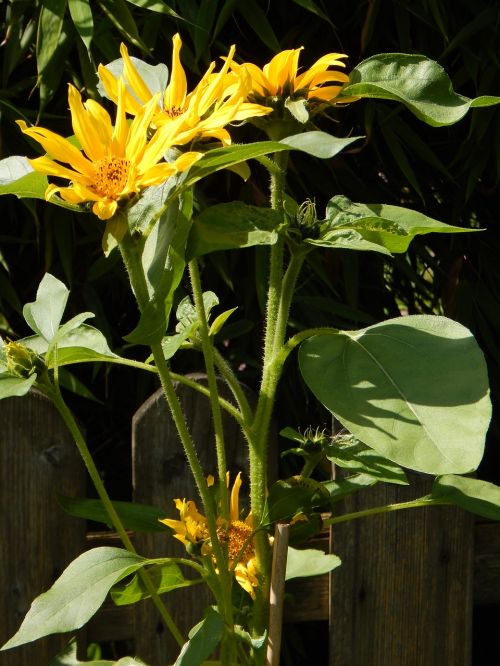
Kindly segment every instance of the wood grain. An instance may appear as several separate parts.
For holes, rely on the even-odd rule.
[[[1,442],[0,447],[0,505],[2,509],[2,534],[0,544],[0,645],[17,631],[34,598],[49,588],[70,562],[85,549],[85,522],[68,516],[57,503],[56,493],[80,497],[85,494],[85,471],[69,433],[52,404],[38,392],[32,392],[23,398],[11,398],[0,401]],[[67,636],[56,636],[38,640],[34,643],[0,653],[0,666],[46,666],[67,642]]]

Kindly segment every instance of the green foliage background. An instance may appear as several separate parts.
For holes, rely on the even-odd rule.
[[[496,0],[336,0],[170,0],[7,0],[1,7],[0,159],[13,154],[37,154],[37,146],[28,144],[13,122],[20,117],[69,135],[66,88],[69,80],[91,97],[97,97],[95,67],[119,57],[119,43],[123,40],[133,54],[152,63],[169,62],[172,35],[179,30],[183,40],[183,61],[194,83],[210,62],[236,43],[238,57],[262,65],[278,50],[305,46],[301,61],[307,67],[325,52],[348,52],[350,65],[379,52],[421,53],[438,61],[448,71],[456,91],[470,97],[500,92],[500,11]],[[299,154],[292,155],[289,186],[298,202],[307,199],[313,191],[320,216],[329,197],[341,193],[355,201],[412,207],[448,224],[485,229],[483,233],[452,236],[429,235],[414,241],[410,251],[393,259],[367,253],[325,251],[308,264],[292,309],[294,328],[323,325],[357,328],[403,313],[443,313],[471,327],[488,359],[494,406],[498,410],[500,371],[500,236],[498,226],[500,163],[500,111],[496,108],[475,110],[454,127],[436,129],[422,124],[400,106],[372,99],[337,110],[317,122],[320,128],[340,136],[365,134],[366,139],[334,159],[320,162]],[[68,315],[90,309],[113,350],[124,351],[123,339],[137,319],[117,254],[104,260],[100,246],[102,224],[96,218],[9,196],[0,198],[0,334],[15,338],[26,334],[21,315],[22,304],[32,299],[42,275],[49,270],[72,288]],[[99,463],[116,500],[129,496],[129,423],[131,414],[155,388],[154,380],[122,368],[84,367],[73,379],[73,406],[86,425]],[[204,265],[204,287],[218,293],[223,309],[239,307],[225,331],[226,349],[244,381],[252,385],[258,363],[266,248],[213,253]],[[251,178],[245,183],[234,174],[216,174],[206,181],[198,195],[198,206],[238,199],[257,205],[266,199],[266,175],[253,165]],[[328,416],[312,404],[295,368],[291,363],[281,388],[279,426],[328,425]],[[494,420],[480,477],[500,483],[499,423]],[[174,361],[175,371],[198,370],[197,359],[180,354]],[[243,126],[233,131],[243,141],[249,130]],[[124,353],[141,357],[141,348],[131,348]]]

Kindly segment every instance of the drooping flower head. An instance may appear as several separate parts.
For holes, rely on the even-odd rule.
[[[68,186],[49,185],[45,194],[47,200],[57,194],[66,202],[74,204],[92,203],[92,212],[104,221],[114,215],[121,201],[126,200],[148,186],[161,184],[172,175],[187,168],[201,157],[201,153],[192,152],[181,155],[176,161],[167,163],[161,161],[168,149],[177,143],[177,135],[184,127],[180,122],[157,130],[150,139],[148,131],[158,101],[154,98],[140,108],[131,124],[126,121],[125,94],[124,81],[118,81],[116,119],[114,124],[105,108],[90,98],[84,103],[78,90],[69,84],[68,98],[74,134],[81,148],[50,130],[39,127],[28,127],[24,121],[17,121],[22,131],[42,145],[48,155],[28,161],[37,172],[71,181]]]
[[[235,479],[231,492],[229,520],[224,520],[220,516],[217,520],[217,536],[223,547],[227,549],[228,557],[228,566],[233,572],[236,580],[242,588],[248,592],[252,598],[256,598],[254,589],[258,584],[254,547],[252,543],[253,523],[251,513],[244,520],[240,520],[239,495],[242,482],[240,472]],[[164,519],[160,521],[175,531],[174,536],[186,546],[189,552],[193,552],[193,547],[204,556],[212,553],[206,517],[198,511],[195,503],[190,500],[176,499],[175,504],[180,516],[180,520]],[[229,472],[226,480],[229,482]]]
[[[267,114],[271,110],[261,105],[245,101],[251,87],[251,80],[243,71],[241,77],[230,72],[235,50],[233,45],[220,71],[215,72],[215,62],[211,63],[207,71],[193,90],[188,92],[187,78],[180,59],[180,52],[182,44],[180,36],[176,34],[173,38],[172,60],[169,83],[162,96],[157,100],[151,123],[156,127],[163,127],[182,117],[185,131],[177,136],[178,145],[187,143],[195,139],[212,138],[220,140],[225,144],[231,143],[231,137],[224,127],[229,123]],[[123,62],[123,74],[128,86],[124,96],[124,102],[128,113],[135,115],[140,112],[141,105],[148,104],[154,96],[132,61],[124,44],[120,48]],[[118,95],[118,81],[106,67],[99,65],[99,76],[108,96],[116,102]]]
[[[346,68],[343,60],[349,56],[339,53],[330,53],[321,57],[308,69],[300,72],[299,65],[299,57],[303,47],[280,52],[275,56],[261,69],[253,63],[231,64],[231,69],[239,74],[243,69],[251,78],[251,89],[248,99],[253,102],[273,106],[285,103],[286,107],[290,101],[302,100],[308,103],[308,110],[313,111],[321,105],[330,104],[346,104],[357,98],[339,98],[338,95],[342,87],[348,80],[348,75],[337,68]],[[305,122],[303,117],[300,122]]]

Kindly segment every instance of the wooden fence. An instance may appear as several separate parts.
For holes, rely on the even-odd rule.
[[[311,547],[333,549],[344,561],[330,576],[291,581],[285,612],[286,621],[296,623],[298,632],[303,623],[322,620],[329,623],[329,666],[471,666],[472,605],[500,604],[500,525],[476,521],[469,515],[455,508],[432,507],[369,518],[336,526],[333,534],[320,535]],[[0,541],[0,642],[14,634],[35,596],[46,590],[71,560],[88,547],[119,544],[114,534],[109,532],[85,533],[85,522],[66,515],[56,502],[55,493],[82,498],[87,478],[70,437],[52,404],[35,392],[25,397],[0,401],[0,490],[2,513],[2,537]],[[162,507],[174,517],[172,497],[196,497],[186,462],[160,391],[143,404],[132,421],[133,488],[135,501]],[[151,603],[116,608],[107,602],[86,627],[77,633],[79,643],[128,640],[134,653],[152,666],[165,666],[173,662],[177,651]],[[213,471],[215,461],[207,443],[214,441],[206,397],[181,385],[177,390],[206,471]],[[346,500],[340,511],[349,511],[414,498],[428,491],[428,481],[417,477],[412,487],[378,486]],[[52,637],[0,654],[0,666],[46,666],[67,641],[66,637]],[[209,597],[197,586],[176,591],[163,598],[183,631],[198,621]],[[156,557],[183,553],[183,547],[166,533],[133,536],[140,554]],[[228,416],[224,424],[227,440],[235,443],[228,465],[234,471],[247,467],[245,447],[237,428]]]

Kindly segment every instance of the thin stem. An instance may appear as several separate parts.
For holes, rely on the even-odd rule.
[[[434,499],[429,496],[425,496],[415,500],[394,504],[377,507],[330,518],[323,521],[323,525],[333,525],[369,516],[392,512],[394,511],[432,506],[450,505],[453,503],[445,500]]]
[[[124,546],[129,552],[137,553],[110,498],[101,479],[85,440],[71,412],[63,399],[57,386],[50,396],[69,430],[74,440],[83,461],[87,469],[97,493],[110,519],[113,526]],[[185,641],[170,614],[157,593],[148,573],[141,568],[138,573],[167,627],[180,647]]]
[[[253,419],[252,411],[243,389],[238,379],[230,366],[216,348],[214,348],[214,357],[215,363],[221,374],[231,390],[240,410],[243,421],[249,427]]]
[[[193,259],[188,265],[195,307],[200,321],[199,331],[201,339],[202,349],[207,377],[214,430],[216,453],[218,469],[221,512],[222,517],[227,520],[229,516],[229,495],[226,481],[227,467],[222,419],[216,375],[215,374],[213,345],[210,338],[202,291],[201,282],[197,261]]]

